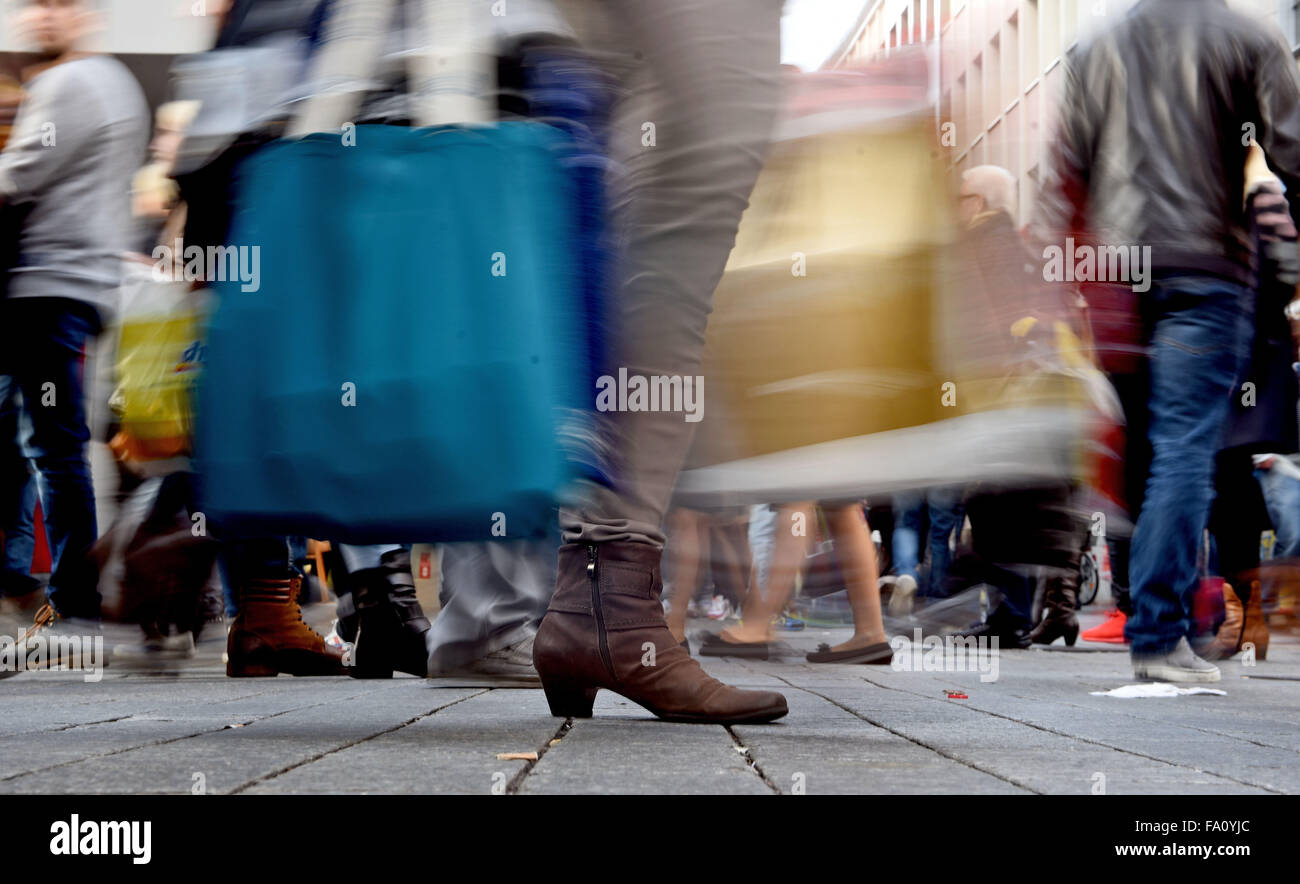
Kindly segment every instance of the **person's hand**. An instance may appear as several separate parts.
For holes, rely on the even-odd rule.
[[[1293,356],[1300,354],[1300,294],[1286,306],[1284,311],[1289,321],[1293,346]]]

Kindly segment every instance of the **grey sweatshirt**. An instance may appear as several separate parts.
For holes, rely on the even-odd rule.
[[[132,229],[129,198],[131,177],[143,162],[150,133],[150,114],[142,92],[132,74],[111,56],[92,56],[61,63],[35,76],[25,86],[28,94],[20,107],[9,142],[0,156],[0,200],[32,206],[20,236],[18,264],[12,272],[8,297],[66,297],[95,305],[104,319],[114,312],[122,252],[129,248]]]

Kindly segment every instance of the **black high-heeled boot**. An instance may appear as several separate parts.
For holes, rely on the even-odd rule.
[[[408,549],[388,551],[382,555],[380,567],[357,572],[349,577],[357,614],[357,631],[349,674],[357,678],[391,678],[396,670],[423,677],[427,675],[428,657],[425,636],[431,626],[416,597]]]
[[[1078,572],[1074,571],[1062,576],[1048,578],[1044,599],[1044,618],[1028,633],[1031,643],[1049,645],[1059,638],[1063,637],[1067,646],[1074,646],[1079,633],[1079,626],[1075,612],[1076,608]]]

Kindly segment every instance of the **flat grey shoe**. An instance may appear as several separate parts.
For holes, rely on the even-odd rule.
[[[178,663],[190,660],[195,656],[195,642],[192,632],[187,631],[178,635],[156,636],[150,637],[140,642],[117,644],[112,647],[112,662],[118,666],[135,669],[170,668]]]
[[[1193,651],[1187,639],[1183,636],[1171,651],[1162,655],[1133,655],[1132,659],[1135,677],[1174,683],[1215,683],[1221,681],[1221,673],[1217,666],[1197,656]]]
[[[454,669],[439,671],[430,671],[428,678],[438,681],[438,687],[479,686],[514,688],[541,688],[541,681],[532,662],[533,636],[492,652],[482,657]]]
[[[911,614],[914,606],[914,601],[918,587],[916,579],[910,575],[902,575],[895,580],[888,604],[888,611],[891,617],[906,617]]]

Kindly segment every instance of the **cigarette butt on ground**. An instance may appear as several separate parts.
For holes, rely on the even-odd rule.
[[[497,760],[521,760],[534,761],[538,760],[538,752],[516,752],[514,753],[498,753],[496,756]]]

